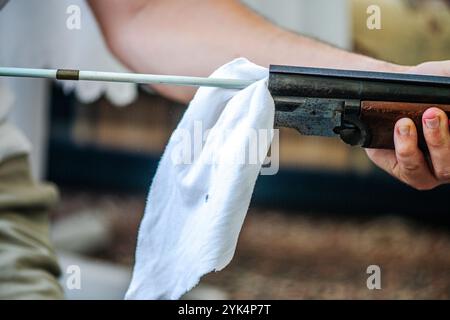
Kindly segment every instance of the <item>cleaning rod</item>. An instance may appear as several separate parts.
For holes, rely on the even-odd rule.
[[[129,73],[86,71],[67,69],[42,69],[20,68],[0,67],[0,77],[14,77],[37,78],[43,78],[61,80],[76,80],[118,82],[145,84],[163,84],[185,86],[197,86],[216,87],[228,89],[242,89],[254,83],[254,80],[229,79],[182,76],[145,74]]]

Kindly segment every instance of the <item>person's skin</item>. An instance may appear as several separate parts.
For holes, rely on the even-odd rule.
[[[450,76],[450,61],[431,62],[412,67],[396,65],[345,51],[282,29],[264,19],[236,0],[89,0],[90,4],[100,24],[107,43],[115,55],[131,69],[140,72],[202,76],[207,76],[220,66],[237,57],[243,56],[260,65],[280,64],[391,72],[402,72]],[[430,151],[431,161],[429,165],[417,145],[417,133],[414,123],[409,119],[402,119],[397,122],[395,130],[395,150],[367,150],[367,154],[374,163],[400,180],[417,189],[427,190],[450,181],[450,144],[449,121],[445,113],[439,109],[431,108],[424,113],[423,117],[425,137]],[[195,92],[189,88],[176,88],[168,86],[154,86],[160,93],[175,100],[188,102]]]

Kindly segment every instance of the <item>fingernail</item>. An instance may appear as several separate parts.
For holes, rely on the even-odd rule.
[[[403,126],[399,126],[398,130],[400,135],[403,136],[408,136],[410,133],[410,126],[406,125],[401,125]]]
[[[439,117],[435,117],[430,119],[425,119],[424,121],[428,129],[435,129],[439,127],[439,123],[440,123]]]

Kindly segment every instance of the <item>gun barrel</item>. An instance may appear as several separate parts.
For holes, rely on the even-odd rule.
[[[446,77],[408,74],[371,72],[313,68],[272,65],[270,66],[269,89],[273,96],[309,97],[331,99],[342,99],[382,101],[450,104],[450,78]]]

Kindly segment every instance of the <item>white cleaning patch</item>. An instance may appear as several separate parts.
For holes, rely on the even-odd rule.
[[[267,87],[268,70],[254,64],[243,58],[239,58],[219,68],[211,77],[253,80],[257,82],[242,90],[211,88],[200,88],[189,106],[166,148],[151,186],[143,219],[140,226],[133,277],[126,295],[126,299],[177,299],[197,284],[203,275],[214,270],[221,270],[230,262],[234,254],[238,238],[250,201],[256,180],[273,136],[274,114],[274,103]],[[265,130],[271,133],[268,139],[256,141],[257,133]],[[260,156],[255,156],[251,151],[257,149]],[[259,145],[254,148],[255,141]]]

